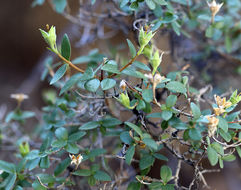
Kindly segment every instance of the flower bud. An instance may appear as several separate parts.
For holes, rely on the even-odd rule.
[[[52,50],[57,51],[56,42],[56,38],[57,38],[56,34],[56,30],[54,26],[51,26],[50,30],[47,32],[41,29],[39,29],[43,37],[48,45],[49,45]]]
[[[143,30],[143,27],[142,27],[139,33],[139,37],[138,38],[141,49],[141,52],[144,48],[150,41],[155,34],[156,33],[152,33],[152,31],[148,32],[148,33]]]
[[[153,52],[152,47],[153,46],[148,45],[146,46],[145,47],[143,51],[143,54],[150,60],[152,56],[152,50]]]
[[[163,51],[159,57],[159,53],[160,52],[156,51],[153,56],[152,61],[151,59],[151,63],[153,70],[152,75],[154,75],[156,71],[162,60],[162,56],[164,53]]]
[[[30,151],[29,143],[27,142],[22,142],[19,146],[19,151],[20,153],[23,157],[27,155]]]
[[[116,98],[122,105],[129,109],[134,109],[136,105],[132,106],[130,106],[130,101],[129,97],[127,93],[121,93],[119,96],[119,98]]]

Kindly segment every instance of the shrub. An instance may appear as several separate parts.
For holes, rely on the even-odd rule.
[[[171,71],[164,76],[161,69],[162,58],[167,53],[158,49],[155,45],[155,35],[158,28],[166,28],[180,34],[188,35],[184,28],[189,27],[190,31],[200,29],[205,25],[209,25],[206,30],[206,36],[212,38],[214,44],[222,41],[220,47],[224,44],[228,53],[235,52],[236,47],[230,45],[236,38],[230,38],[231,33],[235,33],[236,27],[230,23],[226,26],[227,18],[221,18],[216,15],[222,5],[208,4],[211,8],[211,18],[208,9],[202,11],[198,5],[186,4],[190,1],[174,1],[156,0],[134,1],[122,0],[117,2],[122,10],[131,15],[143,12],[143,7],[148,7],[152,18],[145,26],[138,28],[138,45],[127,39],[126,43],[129,48],[129,61],[124,65],[99,53],[96,49],[91,51],[88,55],[71,59],[71,45],[67,33],[63,37],[60,44],[56,43],[57,37],[55,27],[51,26],[47,31],[40,29],[41,34],[48,45],[48,49],[58,56],[60,61],[56,63],[49,57],[46,62],[46,66],[41,79],[46,79],[58,90],[45,92],[44,98],[47,104],[42,110],[42,119],[40,123],[40,132],[41,145],[31,140],[19,140],[17,157],[18,162],[12,163],[5,161],[0,161],[0,187],[6,189],[21,189],[29,187],[36,189],[70,189],[74,187],[82,188],[88,184],[100,189],[119,187],[127,181],[129,190],[147,187],[151,189],[172,189],[177,188],[186,189],[194,187],[199,182],[207,186],[204,176],[205,173],[218,171],[203,168],[201,162],[207,158],[212,166],[219,165],[220,169],[224,167],[224,161],[229,162],[236,159],[235,152],[241,157],[241,129],[239,117],[240,111],[233,111],[240,101],[241,97],[236,89],[229,98],[215,95],[211,109],[201,110],[203,91],[195,90],[189,85],[189,74],[186,70]],[[18,101],[17,108],[9,113],[2,124],[2,134],[9,126],[16,125],[20,128],[28,118],[34,117],[34,112],[21,110],[21,102],[29,97],[23,94],[16,94],[11,96]],[[194,170],[193,179],[189,187],[183,187],[179,180],[179,175],[182,163],[191,166]],[[124,162],[135,168],[134,176],[123,171],[123,166],[120,167],[118,172],[109,164],[115,158],[122,166]],[[157,160],[162,160],[167,164],[160,166],[160,179],[153,178],[149,174]],[[57,12],[63,13],[67,1],[53,1]],[[163,154],[163,150],[170,152],[177,160],[176,166],[169,165],[168,158]],[[122,120],[118,112],[127,111],[130,116],[128,120]],[[84,71],[75,65],[84,62],[89,62]],[[175,14],[175,5],[181,6],[182,13]],[[137,60],[139,56],[145,56],[146,64]],[[199,22],[197,19],[210,20],[212,24]],[[217,34],[225,35],[224,39],[217,39]],[[35,0],[34,4],[41,4],[45,1]],[[186,151],[179,150],[179,146],[185,146]],[[227,1],[227,10],[232,6]],[[185,102],[186,107],[181,107],[181,103]],[[233,13],[229,18],[235,17]],[[184,6],[189,11],[184,11]],[[158,93],[161,98],[157,98]],[[153,112],[154,107],[157,111]]]

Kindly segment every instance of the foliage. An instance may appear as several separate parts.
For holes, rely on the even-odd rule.
[[[227,53],[235,53],[241,38],[236,33],[241,27],[236,18],[241,6],[237,1],[234,8],[235,1],[225,1],[225,13],[231,13],[226,16],[216,16],[211,24],[209,22],[211,18],[205,1],[194,6],[195,1],[169,0],[121,0],[117,2],[121,10],[129,14],[142,12],[148,6],[153,19],[149,22],[150,26],[140,27],[138,35],[138,46],[128,38],[126,44],[129,48],[130,61],[123,67],[113,59],[105,57],[96,50],[92,50],[88,55],[75,58],[71,62],[71,46],[68,34],[64,35],[59,46],[56,44],[57,36],[54,25],[47,31],[40,29],[41,34],[48,45],[48,49],[57,55],[61,61],[61,65],[48,58],[42,79],[47,79],[51,85],[57,89],[59,95],[50,91],[45,92],[46,105],[43,109],[40,136],[42,145],[38,147],[32,146],[29,142],[21,141],[18,145],[17,164],[0,160],[0,188],[7,189],[23,189],[29,187],[36,189],[42,189],[68,187],[87,183],[91,186],[118,185],[118,177],[114,169],[109,166],[109,159],[116,158],[125,160],[126,164],[139,163],[133,180],[129,182],[128,189],[140,189],[146,185],[151,189],[172,189],[179,187],[179,177],[180,165],[176,169],[175,174],[169,166],[163,165],[160,169],[160,179],[154,179],[148,175],[156,161],[162,160],[168,163],[168,158],[162,154],[163,150],[167,150],[180,161],[193,167],[195,171],[194,182],[203,179],[201,160],[207,158],[212,166],[219,164],[220,169],[224,167],[223,162],[229,162],[236,159],[235,152],[241,155],[240,143],[241,139],[239,113],[234,111],[241,99],[240,94],[235,90],[228,100],[224,97],[215,96],[215,101],[210,110],[202,110],[197,94],[190,91],[191,87],[188,81],[188,73],[183,71],[170,72],[164,77],[161,71],[162,57],[165,53],[156,48],[154,42],[157,29],[166,28],[172,30],[178,35],[185,35],[189,36],[189,32],[200,30],[213,42],[205,45],[213,49],[217,43],[221,51]],[[19,103],[17,108],[6,116],[5,125],[10,126],[17,123],[21,125],[29,118],[34,117],[34,112],[21,110],[20,104],[23,100],[16,99]],[[134,115],[134,119],[122,121],[118,114],[113,113],[111,106],[115,106]],[[189,157],[171,147],[175,140],[187,146]],[[68,2],[53,0],[53,5],[58,13],[63,13]],[[185,101],[187,108],[190,112],[179,109],[180,101]],[[156,96],[158,90],[162,90],[166,96],[162,96],[161,102]],[[146,64],[135,60],[142,55],[147,59]],[[175,12],[177,6],[188,8],[188,11]],[[88,62],[84,71],[75,65]],[[136,81],[137,85],[125,80],[127,75]],[[158,134],[152,133],[151,126],[160,130]],[[35,0],[33,5],[42,5],[44,1]],[[157,118],[160,123],[153,123],[152,118]],[[158,108],[157,112],[153,113],[153,108]],[[74,69],[77,73],[70,75]],[[130,176],[123,176],[130,180]],[[95,0],[90,2],[95,5]],[[110,99],[113,101],[110,106]]]

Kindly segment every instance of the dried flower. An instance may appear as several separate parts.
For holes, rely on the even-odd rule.
[[[16,99],[16,100],[22,102],[24,99],[28,99],[29,98],[28,95],[22,94],[24,93],[21,93],[17,94],[11,94],[11,98]]]
[[[213,116],[207,116],[208,122],[209,120],[208,127],[208,136],[210,137],[214,136],[215,132],[216,132],[218,123],[219,123],[219,119]]]
[[[218,13],[223,4],[224,3],[218,4],[217,5],[216,0],[213,0],[210,4],[207,0],[207,3],[211,11],[212,17],[211,23],[212,22],[213,23],[215,15]]]
[[[225,96],[224,98],[219,97],[221,96],[214,95],[214,98],[216,103],[218,107],[219,108],[214,108],[215,115],[219,115],[225,112],[225,109],[230,107],[232,104],[230,101],[226,101],[226,100]]]
[[[217,107],[224,108],[228,108],[233,104],[229,101],[226,101],[226,100],[225,96],[224,98],[219,97],[221,96],[214,95],[215,100],[217,105],[219,106]]]
[[[160,83],[161,81],[165,79],[165,77],[160,75],[158,72],[157,74],[155,74],[153,83],[157,84],[156,85]]]
[[[153,77],[151,73],[147,74],[144,74],[145,77],[152,82],[153,82]]]
[[[24,93],[19,93],[17,94],[11,94],[11,96],[10,97],[17,100],[18,104],[18,107],[21,105],[22,101],[29,98],[28,95],[22,94]]]
[[[74,169],[77,169],[79,165],[82,161],[83,159],[83,157],[80,153],[77,157],[74,155],[69,155],[69,156],[71,159],[71,166],[72,164],[76,165],[76,168]]]
[[[224,113],[226,111],[222,108],[218,107],[219,108],[213,108],[215,115],[219,116],[220,115]]]
[[[120,83],[120,87],[124,92],[126,89],[126,85],[125,80],[122,80]]]

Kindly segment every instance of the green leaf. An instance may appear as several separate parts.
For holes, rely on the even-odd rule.
[[[14,174],[10,174],[7,178],[7,184],[4,189],[7,190],[11,190],[14,186],[15,182],[17,178],[17,176],[14,172]]]
[[[141,188],[141,183],[136,182],[132,181],[133,182],[130,182],[127,188],[127,190],[140,190]]]
[[[0,166],[1,170],[2,170],[8,173],[14,174],[16,169],[15,170],[15,165],[11,163],[4,161],[0,160]]]
[[[94,174],[94,178],[97,180],[102,181],[111,181],[111,178],[106,172],[102,171],[98,171]]]
[[[81,131],[74,133],[69,136],[68,141],[69,142],[75,142],[82,138],[86,133],[87,132]]]
[[[213,37],[214,32],[214,28],[210,25],[206,30],[205,35],[206,37],[211,38]]]
[[[91,67],[87,67],[87,68],[84,73],[81,77],[80,80],[85,81],[93,78],[94,76],[93,68]]]
[[[133,145],[129,147],[127,151],[125,156],[126,162],[129,166],[130,165],[135,152],[135,146]]]
[[[231,155],[227,155],[223,157],[222,156],[222,160],[230,162],[234,161],[236,159],[235,155],[229,154]]]
[[[85,169],[81,169],[79,170],[78,170],[72,173],[73,175],[82,176],[91,176],[92,172],[91,170]]]
[[[226,133],[228,132],[228,122],[222,117],[218,116],[219,121],[218,126],[220,128]]]
[[[46,169],[50,167],[50,161],[48,156],[46,156],[42,158],[41,159],[39,164],[40,168]]]
[[[70,77],[70,78],[64,85],[61,89],[59,96],[60,95],[61,95],[68,90],[74,85],[75,85],[83,74],[82,73],[78,73],[74,75]]]
[[[179,37],[180,35],[180,26],[177,21],[172,21],[171,24],[172,27],[175,32]]]
[[[129,132],[125,131],[121,133],[120,136],[121,141],[125,143],[126,144],[130,145],[133,141],[134,140],[130,137]]]
[[[126,4],[130,1],[128,0],[121,0],[120,3],[120,8],[122,8],[126,5],[128,5]]]
[[[173,95],[169,95],[166,100],[166,104],[167,108],[171,108],[172,107],[176,104],[177,98],[177,96]]]
[[[171,119],[172,115],[172,112],[168,110],[165,110],[161,112],[161,116],[163,120],[164,119],[165,121],[169,121],[167,120]]]
[[[35,7],[37,5],[43,5],[45,1],[46,0],[34,0],[31,5],[33,7]]]
[[[161,185],[161,190],[175,190],[174,185],[175,184],[164,184],[166,185]]]
[[[149,138],[144,138],[143,140],[144,144],[145,144],[149,147],[155,150],[157,150],[158,147],[156,143],[153,139]]]
[[[89,130],[94,129],[100,126],[99,122],[95,121],[91,121],[91,122],[86,123],[82,125],[79,129],[82,130]]]
[[[65,148],[66,151],[72,154],[78,154],[79,153],[79,149],[77,145],[73,143],[68,143],[66,147]]]
[[[230,36],[227,34],[225,36],[225,45],[227,53],[231,53],[232,49],[232,44]]]
[[[108,63],[104,65],[101,69],[102,70],[112,73],[120,74],[119,69],[118,71],[117,65],[109,64]]]
[[[71,52],[71,47],[69,39],[67,34],[64,34],[64,36],[62,40],[61,47],[61,54],[65,59],[70,60]]]
[[[38,158],[30,160],[28,160],[28,161],[25,168],[28,169],[29,169],[29,171],[33,170],[35,168],[39,165],[40,160],[39,156]]]
[[[160,160],[167,161],[168,161],[168,158],[165,156],[161,154],[157,153],[153,154],[154,157]]]
[[[142,72],[136,71],[134,67],[130,66],[128,67],[120,73],[122,73],[122,74],[130,76],[136,78],[140,78],[145,79],[146,78]]]
[[[143,170],[153,165],[153,164],[155,160],[155,159],[152,155],[146,154],[141,158],[139,165],[141,170]]]
[[[164,130],[168,128],[168,121],[163,120],[161,124],[162,129]]]
[[[67,70],[68,66],[69,65],[65,64],[63,65],[57,70],[52,79],[50,82],[50,85],[54,84],[56,82],[62,78]]]
[[[142,96],[145,101],[149,103],[150,102],[153,100],[153,90],[151,89],[144,89],[142,93]]]
[[[96,183],[96,181],[94,177],[93,176],[89,176],[88,179],[88,183],[90,186],[94,186]]]
[[[67,5],[67,1],[65,0],[53,0],[53,4],[55,5],[55,9],[57,13],[63,13],[65,8]]]
[[[51,145],[53,146],[51,147],[61,148],[67,145],[67,141],[63,139],[59,139],[54,141],[53,141]]]
[[[65,170],[69,165],[71,163],[71,159],[70,158],[66,158],[66,159],[60,162],[57,166],[54,171],[54,175],[57,176],[61,174],[61,173],[65,171]]]
[[[136,67],[137,68],[147,71],[151,71],[151,69],[145,64],[139,61],[134,61],[132,65]]]
[[[167,2],[164,0],[154,0],[154,2],[155,2],[159,5],[167,5]]]
[[[240,158],[241,158],[241,147],[236,147],[236,150]]]
[[[161,178],[165,184],[169,182],[172,176],[172,170],[167,166],[165,165],[161,167],[161,169],[160,174]]]
[[[55,131],[56,138],[57,137],[59,139],[67,140],[68,138],[68,133],[67,129],[66,129],[62,127],[61,127],[59,128]]]
[[[193,140],[197,140],[195,141],[201,140],[202,136],[200,130],[199,130],[196,128],[192,128],[188,131],[190,132],[188,133],[190,138]]]
[[[223,168],[224,166],[223,161],[221,157],[219,157],[219,164],[220,168],[224,169]]]
[[[134,124],[129,122],[125,122],[125,124],[134,130],[141,138],[142,139],[143,139],[143,135],[141,130],[140,127],[139,127]]]
[[[228,128],[233,129],[241,129],[241,125],[236,123],[229,123],[228,126]]]
[[[230,142],[232,138],[231,136],[228,132],[224,132],[221,128],[219,131],[219,133],[223,139],[227,142]]]
[[[85,86],[85,89],[91,92],[96,92],[100,85],[100,83],[99,79],[92,79],[88,81],[87,81],[84,86]]]
[[[216,165],[218,161],[218,155],[216,151],[215,152],[215,148],[214,150],[211,146],[208,146],[207,150],[208,156],[209,161],[212,166]]]
[[[155,112],[157,113],[152,113],[147,115],[146,118],[161,118],[162,117],[161,112]]]
[[[138,104],[136,108],[138,111],[141,110],[145,109],[146,105],[144,101],[143,100],[139,100],[138,103]]]
[[[107,90],[114,87],[116,85],[116,81],[113,79],[107,78],[101,81],[101,86],[102,90]]]
[[[146,3],[151,10],[154,10],[156,7],[155,1],[154,3],[153,0],[145,0]]]
[[[106,150],[101,148],[99,148],[91,150],[89,154],[88,155],[89,158],[93,158],[102,154],[106,153]]]
[[[129,48],[132,58],[136,56],[136,51],[135,47],[132,42],[128,39],[127,40],[127,41]]]
[[[107,118],[102,120],[101,121],[101,125],[105,127],[110,127],[117,126],[123,123],[119,120],[115,118]]]
[[[224,151],[223,146],[216,142],[213,142],[211,146],[213,147],[211,148],[214,148],[218,154],[219,153],[220,155],[224,155]]]
[[[50,183],[54,183],[55,182],[55,178],[52,176],[48,174],[37,174],[37,175],[40,179],[43,184]]]
[[[151,190],[164,190],[162,189],[163,183],[159,182],[152,182],[149,186],[148,184],[148,188]]]
[[[181,83],[177,81],[170,81],[166,86],[167,89],[173,92],[181,93],[185,94],[186,93],[186,89],[184,85]]]
[[[200,108],[195,104],[195,103],[191,102],[191,106],[190,104],[192,112],[195,120],[199,118],[200,118],[201,114]]]

